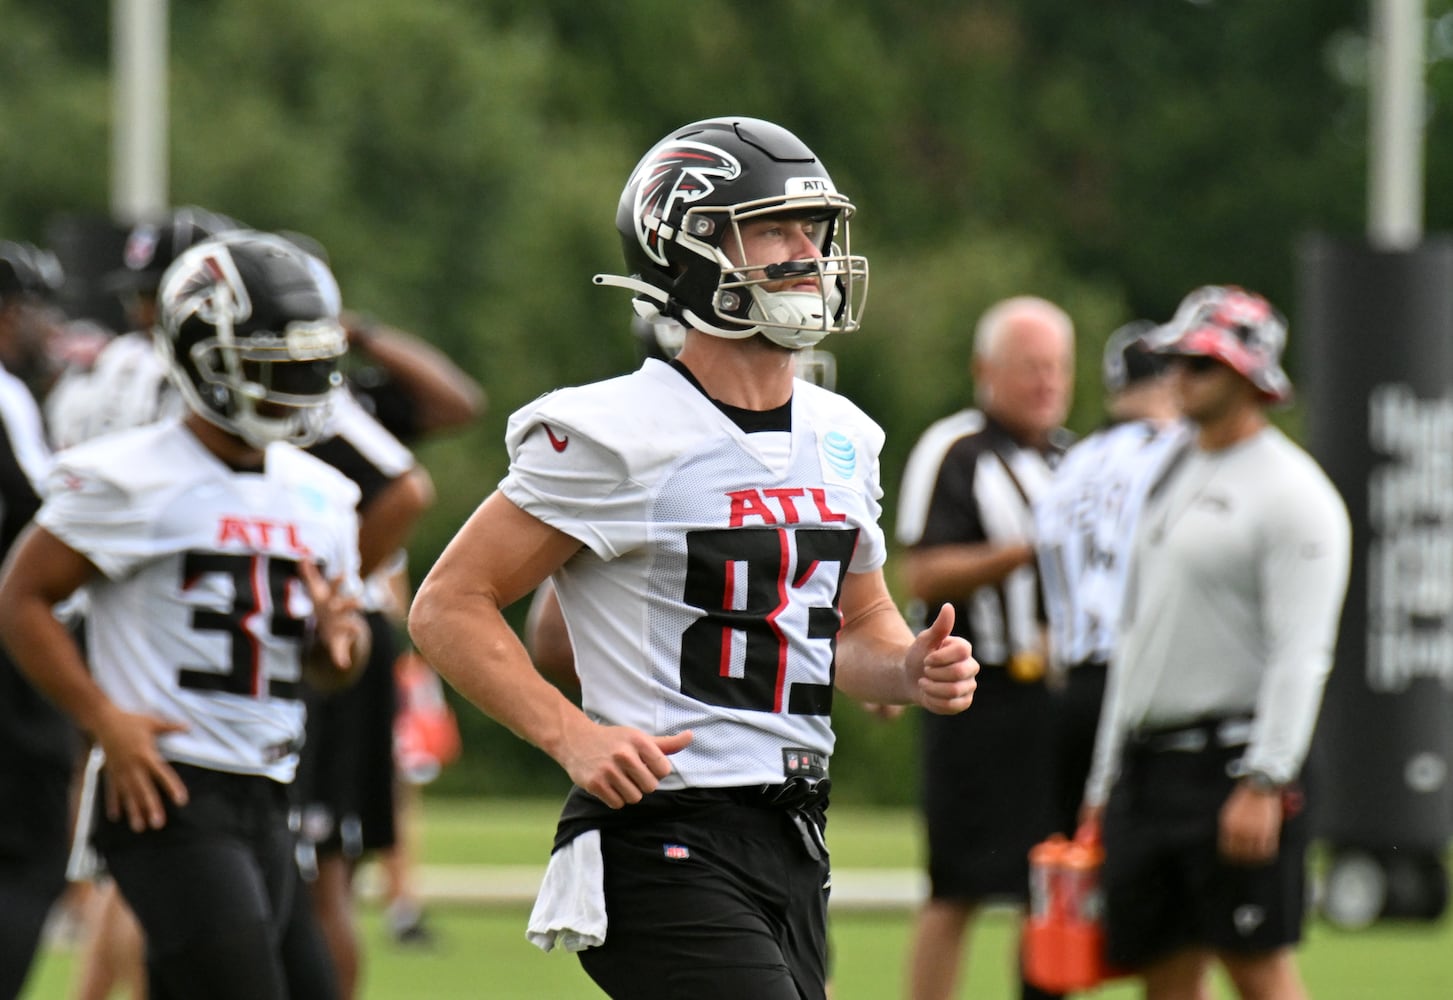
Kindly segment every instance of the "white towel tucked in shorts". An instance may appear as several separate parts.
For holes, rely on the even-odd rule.
[[[528,924],[527,939],[546,953],[558,946],[567,951],[576,952],[601,945],[605,940],[607,920],[603,887],[603,865],[599,830],[590,830],[578,836],[552,854]]]

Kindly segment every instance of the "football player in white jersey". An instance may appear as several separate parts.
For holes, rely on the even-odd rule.
[[[59,455],[36,521],[18,543],[0,585],[0,634],[24,672],[91,736],[104,757],[101,784],[105,813],[95,817],[94,841],[146,933],[151,995],[258,998],[336,995],[336,980],[298,878],[286,810],[304,724],[303,683],[337,683],[368,656],[368,632],[357,610],[357,487],[300,448],[317,434],[346,344],[326,275],[291,243],[266,234],[238,232],[200,243],[178,258],[163,277],[157,335],[188,414],[99,439]],[[87,662],[51,608],[84,585],[88,592]]]
[[[4,651],[0,649],[0,800],[5,806],[0,811],[0,999],[21,995],[48,915],[65,886],[65,839],[69,821],[68,790],[76,753],[75,727],[20,674]],[[0,240],[0,560],[39,507],[39,496],[50,461],[35,396],[21,376],[42,370],[53,328],[51,301],[64,277],[54,256],[31,244]]]
[[[878,476],[881,430],[851,402],[793,377],[796,351],[858,326],[868,272],[865,258],[849,253],[847,225],[853,210],[810,149],[784,128],[754,118],[717,118],[681,127],[653,146],[631,175],[616,214],[631,277],[599,276],[596,282],[629,288],[642,315],[662,313],[687,327],[674,361],[649,360],[634,374],[544,396],[511,416],[507,438],[512,464],[507,477],[461,529],[422,584],[411,611],[411,630],[423,655],[474,704],[553,756],[574,780],[529,932],[537,945],[577,950],[590,976],[612,997],[823,998],[829,868],[822,834],[833,735],[829,715],[835,686],[855,698],[959,713],[972,700],[977,666],[946,612],[915,639],[884,586]],[[537,672],[501,611],[551,575],[570,630],[582,691],[580,709]]]
[[[1172,455],[1189,441],[1188,423],[1182,422],[1166,369],[1166,358],[1153,350],[1160,326],[1148,320],[1135,320],[1116,329],[1107,340],[1101,365],[1108,421],[1069,449],[1035,506],[1035,544],[1049,633],[1049,652],[1053,669],[1062,678],[1054,737],[1057,798],[1055,820],[1059,831],[1067,835],[1075,830],[1093,748],[1110,659],[1115,648],[1131,543],[1146,492]]]

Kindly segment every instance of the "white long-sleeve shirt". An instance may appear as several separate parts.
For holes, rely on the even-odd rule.
[[[1254,719],[1244,766],[1283,782],[1296,777],[1306,756],[1330,668],[1349,573],[1351,530],[1344,502],[1313,459],[1273,427],[1218,452],[1193,448],[1148,498],[1137,530],[1121,626],[1122,641],[1113,664],[1085,801],[1102,805],[1117,772],[1124,740],[1136,728],[1167,728],[1212,716],[1248,713]]]

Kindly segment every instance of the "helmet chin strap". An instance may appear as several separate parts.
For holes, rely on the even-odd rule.
[[[236,433],[252,446],[262,449],[275,442],[285,440],[297,444],[304,430],[299,415],[293,414],[284,417],[272,418],[260,416],[254,408],[251,400],[243,400],[238,407],[238,411],[231,419]]]
[[[774,324],[779,323],[804,327],[790,329],[769,325],[756,325],[748,327],[724,327],[712,322],[690,309],[682,308],[682,315],[689,325],[711,335],[728,339],[747,339],[759,333],[780,346],[792,349],[814,346],[826,336],[828,322],[819,312],[826,306],[829,315],[835,312],[842,293],[834,288],[827,298],[815,293],[793,292],[770,293],[753,290],[754,303],[749,312],[750,318],[761,323]],[[668,294],[661,289],[637,278],[603,273],[594,275],[593,281],[599,285],[624,288],[657,304],[657,312],[663,312],[669,300]],[[637,304],[636,312],[645,316],[650,310]]]
[[[756,289],[752,293],[753,303],[749,311],[749,317],[763,324],[756,329],[768,339],[781,346],[793,349],[811,347],[824,339],[836,309],[833,298],[841,299],[835,288],[827,297],[814,292],[768,292]]]

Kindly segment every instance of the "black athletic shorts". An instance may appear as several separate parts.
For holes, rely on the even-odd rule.
[[[11,747],[0,747],[0,997],[18,996],[27,976],[50,909],[64,889],[69,827],[69,771],[18,754],[5,758]]]
[[[1043,682],[1019,683],[1002,667],[986,667],[980,670],[973,709],[951,717],[920,712],[922,801],[927,839],[931,897],[971,902],[989,899],[1023,901],[1028,893],[1028,850],[1054,830],[1055,697]]]
[[[370,612],[366,617],[371,629],[372,649],[367,666],[357,682],[342,692],[325,696],[309,695],[306,743],[302,751],[296,788],[300,812],[300,833],[305,845],[320,854],[359,859],[366,853],[391,847],[396,839],[393,731],[397,700],[393,665],[397,649],[392,623],[382,613]]]
[[[601,829],[607,928],[605,944],[578,953],[583,968],[610,997],[625,1000],[824,1000],[826,972],[826,920],[831,868],[822,837],[826,802],[795,810],[750,804],[736,790],[692,790],[679,793],[656,793],[641,822],[615,822]]]
[[[1241,953],[1262,953],[1299,942],[1306,903],[1305,856],[1309,838],[1308,817],[1301,787],[1288,788],[1284,800],[1285,817],[1277,856],[1268,864],[1249,867],[1230,864],[1221,858],[1217,847],[1219,814],[1237,779],[1230,775],[1244,752],[1244,746],[1219,746],[1213,737],[1203,750],[1128,747],[1106,810],[1102,832],[1106,851],[1104,880],[1109,958],[1115,963],[1130,968],[1190,947]]]
[[[293,835],[289,832],[287,787],[269,779],[174,764],[190,795],[186,806],[167,805],[167,822],[161,829],[133,832],[125,822],[98,818],[95,840],[119,889],[140,922],[146,936],[148,977],[153,1000],[205,997],[210,1000],[297,1000],[304,997],[329,1000],[337,995],[336,976],[296,866]]]
[[[18,756],[0,763],[0,838],[0,864],[9,862],[47,872],[63,883],[68,848],[71,772]]]
[[[1064,688],[1056,693],[1056,722],[1054,728],[1054,742],[1056,749],[1054,827],[1059,832],[1071,837],[1076,830],[1085,787],[1092,764],[1094,747],[1107,678],[1107,664],[1097,661],[1088,661],[1068,669]]]

